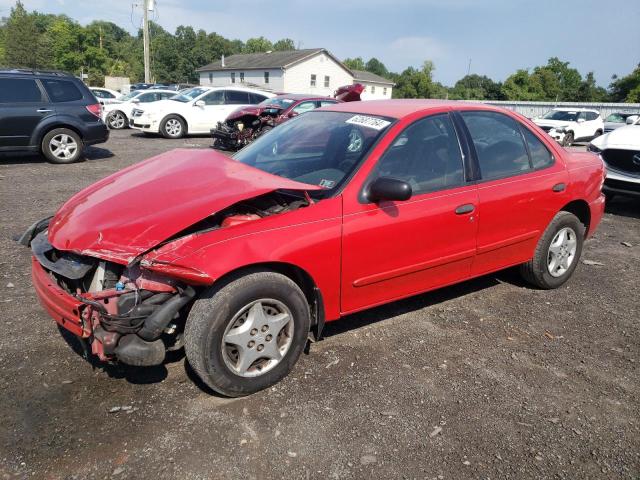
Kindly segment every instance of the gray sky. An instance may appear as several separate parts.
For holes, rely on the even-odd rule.
[[[419,66],[426,59],[432,59],[436,66],[435,79],[449,85],[466,74],[470,57],[472,73],[485,74],[497,80],[503,80],[518,68],[530,68],[544,63],[552,55],[568,61],[583,74],[593,70],[600,85],[608,86],[612,74],[627,75],[640,61],[640,0],[618,0],[611,2],[599,0],[341,0],[158,0],[153,16],[157,22],[171,32],[181,24],[216,32],[226,37],[245,39],[262,35],[274,41],[284,37],[292,38],[304,48],[326,47],[340,58],[362,56],[365,60],[374,55],[391,70],[400,71],[410,65]],[[112,21],[133,33],[140,24],[141,9],[132,10],[132,2],[127,0],[22,0],[28,10],[65,14],[85,24],[95,19]],[[0,15],[7,15],[15,0],[0,0]]]

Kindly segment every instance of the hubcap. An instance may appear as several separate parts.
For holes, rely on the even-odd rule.
[[[123,128],[125,124],[125,120],[123,115],[120,113],[115,113],[110,116],[110,126],[113,128],[118,129]]]
[[[178,136],[181,132],[181,125],[179,121],[175,119],[169,119],[166,123],[165,125],[165,129],[169,135],[174,136]]]
[[[577,249],[577,239],[575,231],[569,227],[565,227],[558,231],[551,242],[548,253],[547,266],[549,273],[554,277],[559,277],[566,273],[574,262]]]
[[[222,356],[227,367],[236,374],[243,377],[255,377],[263,374],[274,368],[283,358],[291,346],[293,339],[294,321],[289,309],[280,301],[273,299],[259,299],[245,306],[236,313],[226,328],[222,341]]]
[[[64,134],[58,134],[53,137],[50,141],[50,149],[53,155],[58,158],[68,160],[72,158],[76,153],[78,149],[78,146],[76,142],[70,135]]]

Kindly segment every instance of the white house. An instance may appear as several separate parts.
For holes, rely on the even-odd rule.
[[[354,83],[362,83],[367,87],[362,99],[391,98],[393,82],[368,72],[355,72],[350,70],[328,51],[321,48],[289,51],[277,51],[262,53],[233,55],[199,68],[200,84],[210,86],[226,86],[236,84],[245,84],[276,92],[298,93],[316,95],[331,96],[337,88]]]

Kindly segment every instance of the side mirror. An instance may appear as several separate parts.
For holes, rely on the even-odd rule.
[[[632,115],[628,117],[627,116],[626,123],[627,125],[631,125],[637,122],[640,118],[640,116],[638,115]]]
[[[135,98],[130,101],[135,104],[141,103],[139,102],[141,101],[137,98]]]
[[[412,187],[407,182],[393,178],[385,177],[379,177],[370,184],[367,196],[368,199],[373,202],[386,201],[402,201],[410,199],[412,195]]]
[[[577,121],[577,123],[584,123],[585,121],[585,119],[583,118],[578,118]]]
[[[206,104],[204,100],[199,100],[194,103],[194,106],[199,107],[204,107]]]

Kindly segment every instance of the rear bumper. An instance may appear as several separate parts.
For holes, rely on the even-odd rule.
[[[601,221],[604,214],[605,204],[605,196],[601,193],[598,198],[589,204],[591,215],[589,230],[586,236],[587,238],[593,235],[597,229]]]
[[[101,121],[87,125],[83,135],[83,143],[86,145],[91,145],[96,144],[103,143],[107,141],[109,137],[109,130],[106,125]]]
[[[85,338],[91,335],[90,325],[86,325],[82,317],[82,311],[85,305],[58,286],[34,256],[32,259],[32,279],[34,287],[40,303],[49,314],[58,324],[72,333],[80,337]]]

